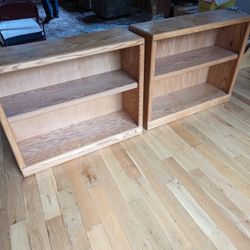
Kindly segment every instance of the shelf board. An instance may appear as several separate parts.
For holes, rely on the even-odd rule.
[[[8,118],[12,121],[14,120],[23,119],[38,114],[47,112],[53,110],[93,99],[126,91],[137,88],[138,84],[132,77],[122,70],[119,70],[88,77],[64,83],[29,91],[1,98],[0,101]]]
[[[58,165],[68,160],[71,160],[82,155],[131,137],[141,132],[142,128],[137,126],[135,122],[123,111],[119,111],[105,115],[76,124],[32,138],[22,141],[18,145],[25,162],[26,167],[21,169],[24,175],[26,176],[41,170]]]
[[[207,67],[218,64],[233,60],[238,58],[238,54],[222,48],[215,46],[211,46],[213,47],[208,47],[187,52],[156,59],[155,76],[155,80],[158,80],[168,76],[173,76],[178,74],[200,69],[204,67]]]
[[[231,96],[207,83],[203,83],[187,88],[162,96],[157,97],[153,99],[152,119],[149,123],[149,128],[152,128],[168,122],[171,122],[175,120],[200,111],[224,102],[228,101]]]

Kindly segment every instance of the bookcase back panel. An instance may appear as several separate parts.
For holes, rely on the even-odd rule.
[[[176,37],[157,41],[156,58],[159,58],[177,54],[186,52],[206,47],[212,46],[215,44],[215,40],[217,35],[217,30],[216,29],[190,34]]]
[[[111,71],[117,70],[121,68],[121,62],[120,51],[114,51],[107,53],[99,54],[74,60],[62,62],[34,68],[16,71],[8,73],[0,74],[0,97],[11,95],[18,93],[27,91],[58,84],[86,77]]]
[[[110,96],[102,97],[97,99],[64,108],[34,116],[21,120],[10,122],[11,127],[13,131],[17,141],[19,142],[25,139],[31,138],[35,136],[44,134],[49,132],[55,130],[62,128],[87,120],[103,115],[110,113],[115,112],[122,109],[122,95],[121,93]]]
[[[156,97],[165,95],[169,93],[173,92],[186,88],[202,83],[205,83],[207,80],[208,73],[209,67],[190,72],[171,77],[165,78],[167,79],[159,80],[154,82],[154,86],[153,97]]]

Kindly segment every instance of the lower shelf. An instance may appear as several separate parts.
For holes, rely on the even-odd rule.
[[[26,167],[21,169],[24,176],[27,176],[42,170],[62,163],[101,148],[131,137],[142,132],[142,128],[138,127],[132,119],[123,111],[117,112],[105,115],[76,124],[69,127],[50,132],[50,133],[39,136],[20,142],[19,145],[20,150],[25,162]]]
[[[153,128],[158,126],[181,118],[195,113],[205,109],[227,101],[228,101],[231,96],[226,93],[218,89],[207,83],[197,85],[187,88],[165,95],[154,98],[153,102],[152,113],[152,120],[148,124],[148,129]]]

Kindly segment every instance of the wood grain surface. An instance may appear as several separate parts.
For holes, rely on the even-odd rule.
[[[153,21],[131,25],[130,30],[140,35],[145,36],[152,37],[153,40],[160,40],[165,38],[169,38],[173,37],[202,31],[207,30],[219,28],[226,26],[250,21],[250,15],[246,13],[240,11],[224,10],[214,10],[216,11],[206,12],[190,15],[180,16],[169,19],[163,20]]]
[[[164,123],[173,121],[185,116],[192,114],[200,110],[205,109],[218,104],[221,102],[225,102],[231,97],[224,92],[206,83],[198,84],[194,86],[182,89],[165,95],[153,98],[153,117],[150,126],[151,128]]]
[[[250,239],[249,217],[250,213],[250,196],[249,192],[250,182],[250,108],[245,99],[232,97],[230,101],[199,113],[145,132],[142,136],[135,137],[94,153],[76,159],[26,178],[22,177],[7,140],[2,131],[0,131],[0,233],[1,250],[40,249],[45,250],[79,249],[84,250],[151,249],[169,249],[184,250],[189,249],[208,250],[249,249]],[[249,69],[241,71],[237,81],[235,91],[240,94],[249,92]]]
[[[156,80],[176,75],[190,71],[192,71],[203,68],[233,60],[238,58],[237,54],[228,50],[223,49],[216,46],[209,47],[200,49],[196,49],[189,52],[182,53],[157,59],[156,61],[155,78]]]
[[[65,38],[47,42],[46,41],[37,43],[2,49],[1,50],[0,73],[15,71],[22,69],[30,68],[65,61],[84,57],[96,54],[104,53],[108,51],[112,51],[142,44],[144,39],[128,31],[124,30],[115,29],[113,30],[108,30],[86,34],[78,36]]]
[[[21,94],[11,95],[0,99],[2,105],[8,118],[15,116],[19,117],[15,119],[20,119],[20,115],[24,119],[25,117],[48,112],[54,109],[58,109],[94,99],[101,97],[115,94],[137,88],[138,84],[133,78],[123,71],[113,71],[73,81],[67,82],[63,84],[54,85],[49,87],[34,90],[20,93]]]
[[[19,142],[18,145],[25,162],[25,167],[21,170],[25,172],[25,168],[33,168],[34,173],[37,169],[36,165],[41,165],[47,168],[57,165],[61,162],[75,158],[79,156],[98,149],[102,145],[109,145],[136,134],[137,125],[125,112],[121,111],[97,117],[86,121],[53,131],[47,134],[44,134]],[[141,131],[139,128],[138,133]]]

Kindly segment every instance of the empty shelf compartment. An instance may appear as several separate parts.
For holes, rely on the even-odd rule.
[[[96,75],[80,79],[47,87],[37,89],[1,98],[0,100],[7,117],[13,119],[25,118],[34,115],[71,105],[97,98],[122,92],[137,88],[138,84],[131,76],[122,70],[105,73]]]
[[[163,78],[167,76],[173,76],[182,73],[199,69],[205,67],[207,67],[218,64],[233,60],[238,58],[238,54],[233,52],[216,46],[211,46],[213,47],[208,47],[187,52],[173,55],[161,58],[156,59],[155,76],[156,80]]]
[[[204,84],[199,84],[194,86],[170,93],[166,95],[154,98],[153,103],[153,111],[152,120],[155,120],[172,115],[178,115],[178,112],[187,111],[192,115],[192,108],[194,109],[198,106],[211,101],[211,104],[214,103],[214,100],[229,96],[228,94],[218,89],[207,83],[202,83]]]
[[[127,138],[140,132],[141,128],[138,128],[137,124],[123,111],[118,111],[113,113],[112,113],[78,123],[65,128],[59,129],[45,134],[21,141],[18,145],[25,162],[26,168],[31,168],[37,165],[46,164],[48,168],[64,161],[64,157],[68,159],[77,157],[81,155]]]

